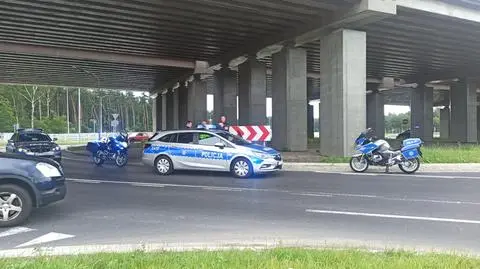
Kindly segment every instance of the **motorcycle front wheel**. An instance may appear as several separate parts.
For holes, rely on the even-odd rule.
[[[126,165],[128,161],[128,156],[125,154],[118,154],[115,159],[115,163],[118,167],[122,167]]]
[[[420,167],[420,161],[418,157],[413,159],[408,160],[404,160],[398,165],[401,170],[405,173],[410,174],[415,173]]]
[[[356,157],[352,157],[350,160],[350,166],[353,171],[359,173],[365,172],[368,169],[369,165],[367,159],[362,156],[358,156]]]

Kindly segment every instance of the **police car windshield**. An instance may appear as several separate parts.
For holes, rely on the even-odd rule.
[[[226,139],[230,142],[240,146],[250,144],[252,143],[240,137],[227,132],[221,132],[217,134]]]
[[[40,133],[20,133],[19,136],[18,141],[21,142],[33,142],[38,141],[47,142],[51,141],[51,139],[48,135]]]

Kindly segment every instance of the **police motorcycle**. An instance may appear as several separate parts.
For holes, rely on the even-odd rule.
[[[352,156],[350,160],[350,167],[355,172],[364,172],[368,169],[369,165],[386,167],[386,172],[388,172],[390,167],[396,165],[405,173],[410,174],[415,173],[420,167],[420,158],[422,155],[421,148],[423,141],[419,138],[408,138],[403,140],[401,149],[397,150],[392,150],[388,142],[382,139],[379,139],[374,136],[374,130],[370,128],[360,134],[355,141],[355,150],[358,152]]]
[[[106,161],[110,160],[115,162],[116,166],[121,167],[125,166],[128,161],[128,150],[129,146],[128,141],[128,133],[125,131],[121,131],[118,135],[114,136],[110,136],[107,138],[103,138],[99,141],[87,142],[86,150],[92,153],[93,160],[96,166],[100,166]]]

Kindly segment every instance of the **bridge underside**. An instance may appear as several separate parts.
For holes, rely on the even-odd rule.
[[[472,113],[472,109],[458,112],[458,104],[470,102],[476,106],[478,71],[480,64],[480,11],[480,0],[449,1],[417,0],[321,0],[317,1],[297,0],[167,0],[163,1],[143,0],[75,0],[0,0],[0,82],[100,88],[143,90],[166,94],[158,98],[156,128],[178,127],[187,118],[196,120],[204,118],[204,96],[208,83],[216,93],[216,113],[233,113],[232,94],[239,97],[239,123],[264,123],[264,115],[255,112],[265,107],[265,101],[257,101],[259,96],[273,96],[274,112],[282,115],[285,125],[274,120],[273,129],[281,139],[273,143],[291,150],[305,150],[306,138],[299,143],[292,141],[294,137],[311,135],[311,124],[301,124],[291,136],[286,133],[288,123],[299,117],[311,118],[311,108],[306,105],[308,99],[327,98],[344,104],[355,100],[366,103],[348,112],[342,119],[326,118],[334,116],[322,112],[324,125],[332,125],[354,116],[368,118],[345,130],[335,129],[341,134],[341,152],[324,152],[330,154],[346,154],[345,145],[358,130],[372,123],[381,129],[379,109],[370,112],[373,103],[408,104],[416,111],[435,105],[451,108],[449,119]],[[476,118],[467,120],[468,125],[475,121],[475,136],[466,126],[468,135],[458,134],[453,138],[468,142],[476,140]],[[412,124],[430,125],[429,115],[420,118],[412,117]],[[349,101],[332,94],[337,90],[355,98]],[[332,61],[343,61],[342,73],[336,72]],[[336,42],[350,51],[337,51],[329,42]],[[430,127],[420,130],[419,135],[429,139]],[[350,83],[343,84],[334,78],[334,74],[342,76]],[[292,111],[280,109],[292,106]],[[408,87],[415,82],[417,87]]]

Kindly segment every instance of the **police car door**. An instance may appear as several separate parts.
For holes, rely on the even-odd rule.
[[[225,170],[227,163],[227,154],[225,150],[214,145],[220,142],[223,143],[223,141],[218,137],[210,133],[200,132],[198,135],[198,144],[197,159],[204,169],[213,170]]]

